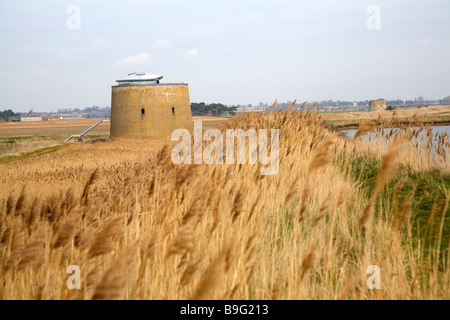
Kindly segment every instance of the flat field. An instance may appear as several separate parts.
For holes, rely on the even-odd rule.
[[[75,120],[43,121],[35,122],[10,122],[0,123],[0,138],[11,137],[34,136],[32,137],[41,136],[47,136],[60,137],[65,139],[74,134],[79,134],[102,119],[77,119]],[[103,122],[91,132],[88,136],[96,135],[103,136],[109,135],[110,127],[110,122]]]
[[[0,138],[31,136],[35,137],[38,136],[47,136],[66,138],[74,134],[79,134],[102,119],[76,119],[74,120],[44,121],[34,122],[0,122]],[[103,122],[93,130],[87,134],[87,137],[105,137],[109,135],[110,131],[110,122]],[[202,121],[204,127],[211,127],[219,124],[227,119],[222,117],[212,117],[201,116],[197,117],[193,117],[193,121]]]
[[[35,122],[0,122],[0,162],[10,161],[12,159],[3,159],[7,157],[22,155],[28,155],[28,153],[45,153],[62,146],[64,140],[72,135],[81,133],[102,119],[77,119],[75,120],[45,121]],[[98,126],[84,136],[86,142],[108,139],[110,132],[110,122],[103,122]],[[202,121],[203,128],[210,128],[218,125],[228,119],[221,117],[210,117],[203,116],[199,117],[193,117],[193,121]]]

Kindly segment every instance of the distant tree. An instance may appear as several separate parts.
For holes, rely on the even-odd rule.
[[[218,103],[213,103],[208,105],[203,102],[199,103],[191,103],[191,111],[194,116],[203,116],[208,115],[217,116],[234,115],[236,112],[237,107],[228,107],[222,104]]]
[[[81,112],[83,113],[83,117],[86,118],[99,118],[110,117],[111,115],[111,111],[110,107],[104,107],[102,108],[98,106],[93,106],[83,109]]]
[[[191,103],[191,110],[193,115],[208,115],[208,111],[204,102],[200,102],[202,103]]]
[[[425,100],[422,96],[418,96],[420,97],[414,99],[414,104],[417,105],[423,105],[425,101]]]
[[[7,109],[9,110],[0,111],[0,121],[8,121],[9,117],[15,116],[19,116],[21,114],[17,113],[14,113],[11,109]]]
[[[450,105],[450,96],[448,96],[439,101],[441,105]]]
[[[395,99],[397,100],[390,100],[386,101],[388,105],[397,106],[403,105],[404,103],[404,101],[399,99]]]

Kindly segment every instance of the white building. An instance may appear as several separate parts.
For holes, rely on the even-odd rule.
[[[20,116],[20,121],[26,122],[37,121],[43,121],[42,116],[36,116],[32,115],[34,116]]]

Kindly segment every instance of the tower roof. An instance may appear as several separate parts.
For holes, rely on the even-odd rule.
[[[134,84],[135,85],[151,83],[155,83],[159,81],[159,80],[163,78],[163,76],[158,74],[141,72],[134,72],[129,74],[127,75],[129,76],[124,79],[118,80],[115,81],[120,85]]]

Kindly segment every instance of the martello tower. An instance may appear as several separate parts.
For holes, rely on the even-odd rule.
[[[126,137],[166,137],[171,135],[174,130],[179,129],[184,129],[193,130],[188,84],[160,84],[161,75],[145,73],[130,73],[126,79],[116,81],[118,84],[112,87],[111,115],[111,138]]]

